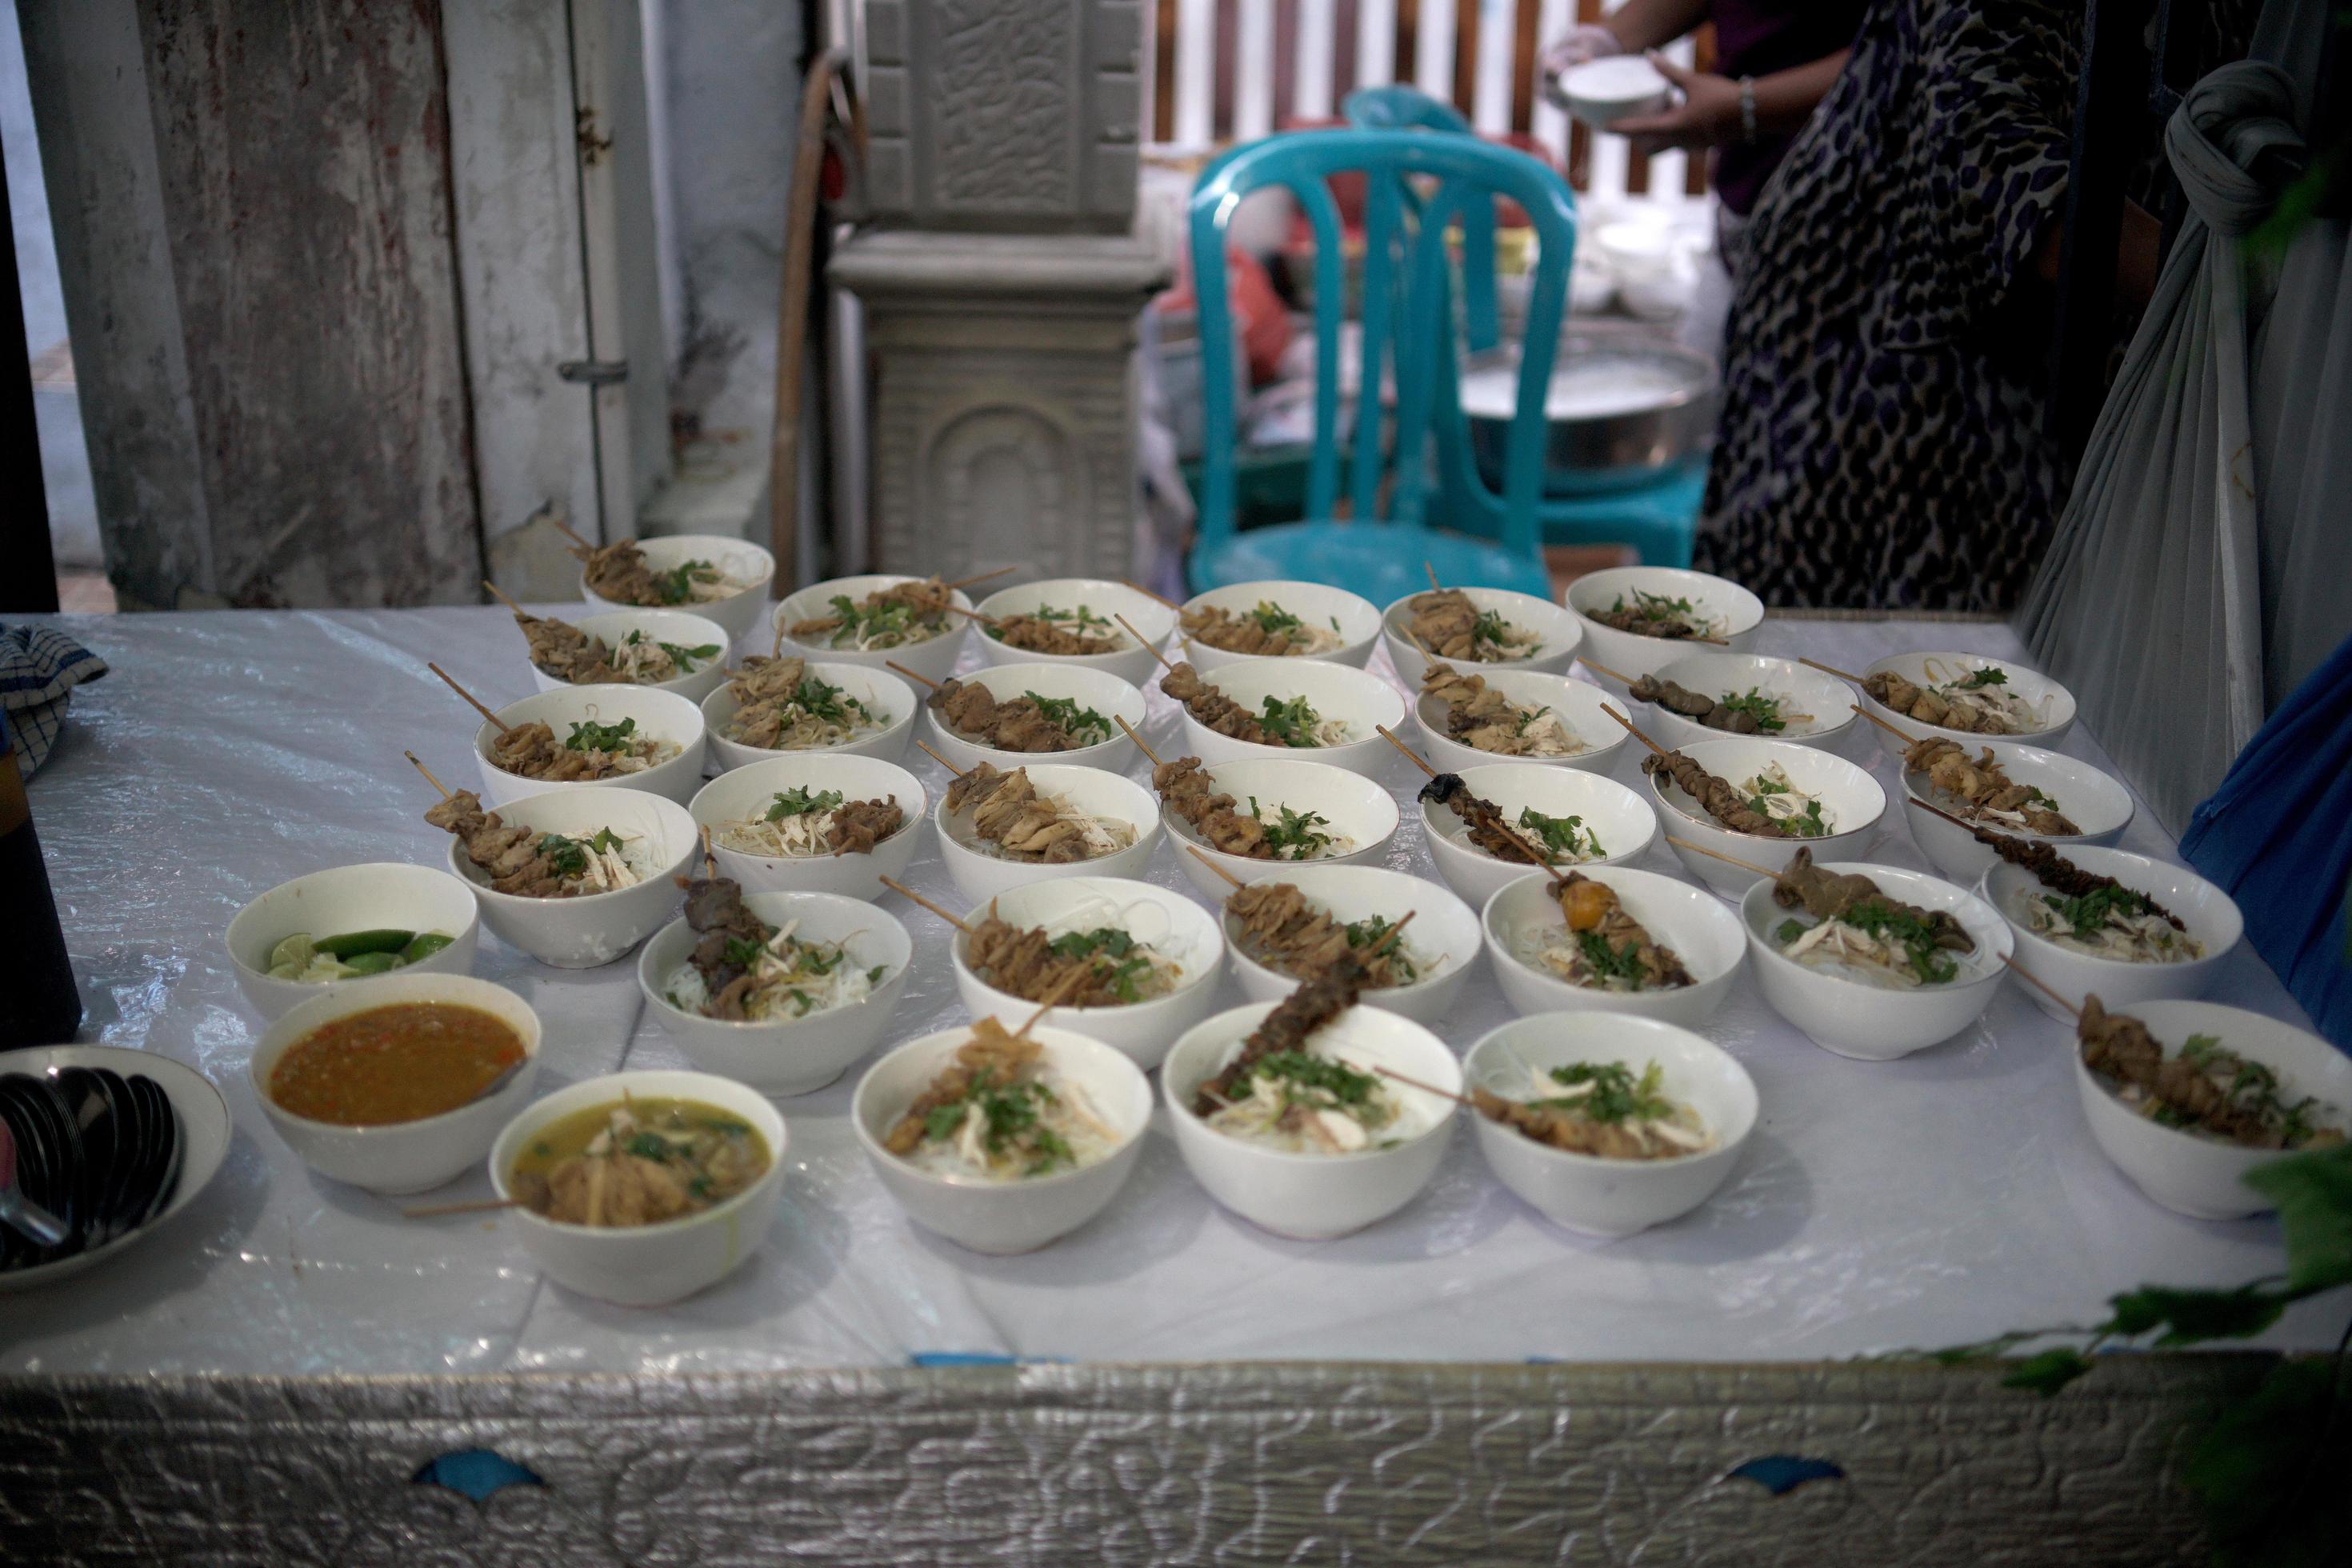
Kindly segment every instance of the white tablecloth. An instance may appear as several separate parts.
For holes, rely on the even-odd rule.
[[[1828,1055],[1769,1011],[1745,973],[1706,1034],[1741,1058],[1762,1093],[1761,1124],[1727,1186],[1685,1221],[1611,1243],[1550,1228],[1495,1182],[1462,1126],[1433,1185],[1400,1215],[1327,1245],[1279,1240],[1217,1209],[1187,1175],[1160,1114],[1132,1180],[1105,1215],[1039,1254],[978,1257],[914,1229],[869,1171],[845,1121],[856,1069],[826,1091],[782,1103],[792,1133],[784,1211],[765,1247],[720,1287],[666,1310],[615,1309],[544,1283],[498,1217],[406,1222],[391,1203],[310,1174],[265,1122],[244,1069],[260,1024],[242,1004],[221,944],[226,923],[247,899],[296,874],[364,858],[442,863],[446,839],[419,817],[432,796],[400,757],[411,746],[446,779],[472,781],[473,716],[423,666],[431,657],[496,703],[531,690],[520,637],[500,611],[229,613],[61,620],[115,671],[76,695],[68,731],[31,795],[89,1015],[83,1037],[161,1051],[206,1071],[230,1102],[236,1131],[226,1168],[196,1205],[110,1266],[40,1292],[0,1297],[0,1373],[433,1373],[551,1369],[631,1372],[894,1363],[940,1352],[1108,1361],[1299,1357],[1451,1359],[1812,1359],[1976,1340],[2011,1328],[2094,1320],[2107,1295],[2145,1281],[2221,1286],[2274,1271],[2282,1261],[2273,1221],[2192,1222],[2145,1200],[2091,1143],[2069,1070],[2069,1037],[2009,985],[1978,1026],[1931,1051],[1878,1065]],[[477,972],[529,997],[547,1024],[542,1089],[620,1068],[683,1065],[639,997],[631,961],[581,973],[545,969],[485,933]],[[1848,669],[1900,648],[2021,653],[2003,626],[1769,622],[1759,651],[1810,654]],[[890,896],[919,952],[889,1040],[959,1022],[942,921]],[[2304,1021],[2269,969],[2244,949],[2221,968],[2216,999]],[[1509,1016],[1484,957],[1443,1034],[1459,1049]],[[1386,864],[1434,879],[1400,761],[1406,824]],[[1894,808],[1867,858],[1927,869]],[[2334,1338],[2323,1313],[2305,1308],[2264,1342],[2316,1347]],[[913,883],[951,909],[962,906],[928,842]],[[1901,798],[1890,761],[1866,735],[1846,747]],[[2124,845],[2164,857],[2171,841],[2143,816]],[[1153,692],[1150,741],[1177,740],[1172,707]],[[478,1173],[436,1194],[449,1201],[488,1194]],[[1165,846],[1151,878],[1188,887]],[[2063,749],[2105,765],[2080,728]],[[942,770],[912,751],[908,761],[936,789]],[[1640,784],[1630,745],[1616,775]],[[1645,863],[1678,871],[1663,844]]]

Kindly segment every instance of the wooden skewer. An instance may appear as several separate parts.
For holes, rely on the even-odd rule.
[[[1869,712],[1858,704],[1849,703],[1850,708],[1854,712],[1905,742],[1907,746],[1916,744],[1920,738],[1913,736],[1876,715]]]
[[[1417,910],[1410,910],[1391,928],[1388,933],[1367,952],[1368,957],[1377,956],[1397,942],[1404,930],[1417,915]]]
[[[885,659],[886,667],[898,674],[936,690],[942,689],[942,683],[932,679],[899,664],[894,660]]]
[[[1238,889],[1245,886],[1242,880],[1211,858],[1207,853],[1196,846],[1187,843],[1183,847],[1197,858],[1234,889]]]
[[[971,934],[972,928],[964,921],[922,895],[890,877],[884,875],[877,879],[885,886],[907,898],[911,901],[937,915],[967,935]]]
[[[716,879],[718,871],[712,842],[712,831],[709,824],[701,824],[699,831],[707,878]]]
[[[1666,835],[1666,841],[1672,846],[1717,859],[1771,879],[1777,879],[1780,874],[1756,863],[1725,853],[1673,835]]]
[[[481,583],[484,589],[518,616],[528,615],[523,607],[491,582],[486,579]]]
[[[1175,666],[1160,647],[1144,637],[1123,615],[1115,612],[1114,618],[1139,645],[1150,648],[1155,657],[1164,668],[1172,672]]]
[[[951,613],[966,616],[992,628],[1001,624],[994,618],[973,609],[967,609],[950,604],[941,606]]]
[[[1172,610],[1181,611],[1181,605],[1159,595],[1131,580],[1120,579],[1121,584]]]
[[[1629,687],[1634,683],[1633,679],[1616,671],[1600,664],[1586,656],[1580,654],[1577,658],[1589,668],[1610,679],[1615,680]]]
[[[1824,672],[1858,686],[1862,684],[1862,678],[1804,656],[1799,656],[1798,662]]]
[[[1415,764],[1425,774],[1433,778],[1437,776],[1436,771],[1413,751],[1383,725],[1375,725],[1376,731],[1390,742],[1394,747]]]
[[[477,710],[502,734],[510,732],[511,728],[437,665],[429,661],[427,668],[443,680],[458,695]]]
[[[413,751],[404,751],[404,755],[446,800],[451,797],[451,793],[421,761]]]
[[[1943,809],[1926,800],[1914,795],[1913,802],[1932,814],[1970,833],[1972,837],[1978,829],[1982,828],[1984,825],[1970,822]],[[1983,828],[1988,832],[1994,831],[1990,828]]]
[[[1162,765],[1161,761],[1151,750],[1139,733],[1122,715],[1114,714],[1113,718],[1130,740],[1155,767]]]
[[[967,770],[957,769],[953,764],[918,737],[913,742],[959,778],[966,776]]]
[[[1048,993],[1047,998],[1013,1034],[1015,1039],[1025,1037],[1030,1029],[1058,1005],[1088,977],[1089,969],[1083,966],[1072,970],[1065,976],[1064,981]]]
[[[990,571],[946,584],[945,587],[950,591],[961,589],[1007,574],[1016,569],[1012,563]]]
[[[517,1198],[479,1200],[404,1208],[401,1212],[404,1219],[420,1220],[497,1211],[523,1206],[523,1200]]]
[[[1422,1091],[1455,1101],[1462,1105],[1475,1109],[1475,1103],[1468,1096],[1441,1089],[1375,1063],[1371,1068],[1375,1073]]]
[[[1440,593],[1444,591],[1439,579],[1433,569],[1433,565],[1425,559],[1423,563],[1424,571],[1432,591]]]
[[[1604,702],[1603,711],[1618,722],[1653,752],[1660,755],[1667,755],[1666,752],[1613,707]]]
[[[1700,642],[1720,647],[1728,647],[1727,639],[1712,636],[1697,635],[1686,640]]]
[[[561,514],[551,515],[550,521],[556,530],[584,550],[592,552],[598,547],[592,544],[570,527]]]
[[[2004,962],[2016,975],[2041,991],[2060,1005],[2067,1015],[2079,1020],[2081,1016],[2079,1007],[2053,987],[2025,968],[2013,954],[2004,954]]]

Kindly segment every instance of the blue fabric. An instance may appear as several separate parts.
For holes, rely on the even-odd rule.
[[[102,677],[110,669],[101,658],[64,633],[50,627],[24,625],[0,627],[0,709],[8,714],[7,729],[21,774],[29,780],[49,753],[61,730],[73,685]]]
[[[2332,1043],[2352,1054],[2352,932],[2347,932],[2347,880],[2352,879],[2352,639],[2347,639],[2278,707],[2238,756],[2214,795],[2196,808],[2179,847],[2186,862],[2232,895],[2244,915],[2246,936]]]

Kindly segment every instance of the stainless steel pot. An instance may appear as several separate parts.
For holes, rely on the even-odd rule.
[[[1559,413],[1549,418],[1545,447],[1545,493],[1553,497],[1586,496],[1640,487],[1711,447],[1719,402],[1720,374],[1710,356],[1639,331],[1580,324],[1562,332],[1550,401],[1607,405],[1596,413]],[[1510,416],[1489,411],[1467,416],[1471,442],[1481,473],[1490,486],[1502,487]],[[1465,361],[1465,379],[1479,371],[1516,373],[1517,350],[1505,348]],[[1605,392],[1613,378],[1628,384],[1622,398],[1593,397],[1596,389]]]

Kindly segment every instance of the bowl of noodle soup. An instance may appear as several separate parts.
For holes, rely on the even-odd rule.
[[[713,757],[723,772],[786,754],[867,755],[894,761],[905,754],[913,736],[915,717],[920,704],[908,683],[887,671],[842,664],[808,663],[805,678],[834,690],[842,700],[837,717],[803,713],[778,746],[751,744],[730,732],[741,706],[730,684],[721,684],[701,704]]]
[[[908,769],[877,757],[815,753],[775,756],[723,773],[702,787],[688,806],[698,826],[709,828],[719,870],[749,892],[799,891],[835,893],[870,900],[881,896],[880,876],[902,879],[918,847],[930,802],[920,782]],[[887,800],[896,803],[904,816],[898,828],[868,849],[835,853],[825,833],[832,815],[825,803],[834,795],[843,803]]]

